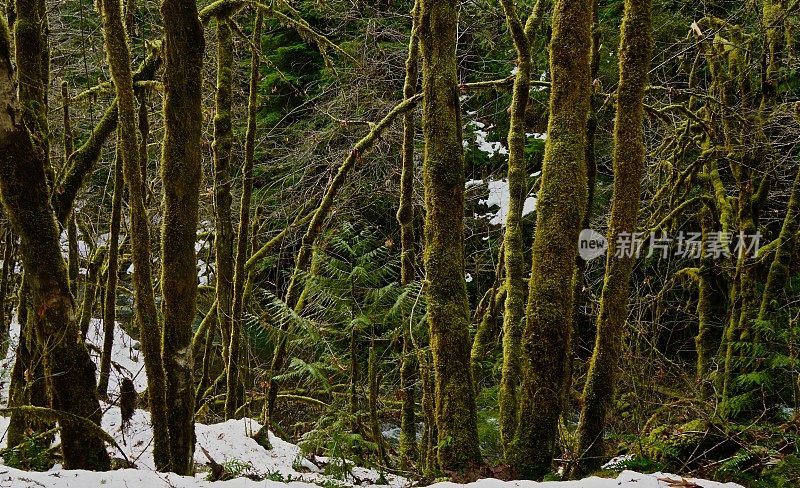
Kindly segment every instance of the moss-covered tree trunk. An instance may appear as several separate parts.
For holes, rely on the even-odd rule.
[[[698,322],[698,331],[695,341],[697,357],[695,370],[697,381],[701,383],[703,394],[711,394],[711,386],[708,382],[714,361],[721,338],[727,306],[727,296],[725,279],[719,265],[714,261],[713,256],[705,255],[700,258],[700,265],[697,271],[698,289],[698,302],[697,306]],[[708,249],[708,240],[713,239],[715,224],[711,208],[705,206],[700,212],[702,235],[704,249]]]
[[[31,296],[31,289],[23,273],[21,277],[21,285],[18,296],[18,322],[20,326],[20,339],[15,351],[15,360],[12,368],[9,389],[9,406],[14,407],[29,405],[44,407],[50,406],[50,395],[47,388],[42,355],[42,350],[37,343],[34,319],[36,315],[32,309]],[[23,442],[32,432],[41,433],[51,429],[54,425],[32,419],[20,412],[14,411],[11,416],[8,430],[7,445],[16,446]],[[44,438],[45,445],[53,438]]]
[[[135,300],[135,317],[139,330],[148,382],[148,395],[154,434],[154,457],[157,470],[166,470],[169,465],[167,410],[165,400],[166,385],[160,350],[161,328],[159,324],[152,283],[149,223],[144,199],[145,184],[140,171],[140,158],[136,132],[136,119],[133,98],[133,87],[129,66],[130,54],[125,33],[122,27],[122,20],[119,2],[103,2],[102,8],[109,60],[115,82],[120,110],[119,132],[121,145],[120,153],[124,176],[129,192],[129,204],[131,216],[131,249],[134,268],[133,285]]]
[[[525,276],[526,272],[522,222],[522,213],[528,190],[525,151],[526,140],[525,127],[525,115],[529,99],[529,86],[532,70],[529,33],[538,22],[544,2],[539,0],[524,26],[511,0],[500,0],[517,54],[517,71],[513,87],[508,138],[509,152],[507,181],[509,190],[509,204],[504,235],[505,299],[503,318],[503,361],[499,400],[499,428],[504,451],[508,451],[516,431],[517,411],[517,393],[520,377],[521,339],[525,307]]]
[[[604,96],[599,84],[593,83],[593,89],[590,99],[590,108],[586,131],[586,144],[587,192],[588,196],[586,210],[581,228],[586,229],[591,228],[592,216],[597,188],[597,176],[598,166],[596,153],[598,125],[598,113],[604,102]],[[572,360],[568,361],[568,369],[567,376],[569,383],[566,389],[569,396],[573,396],[573,367],[575,347],[584,330],[580,326],[591,323],[591,313],[586,311],[589,298],[591,288],[587,283],[586,270],[588,262],[579,256],[576,260],[576,278],[573,283],[574,289],[574,329],[570,347],[573,355]],[[591,79],[599,81],[600,77],[601,45],[602,35],[599,23],[599,0],[592,0],[592,44],[590,53]]]
[[[792,259],[795,254],[798,228],[800,227],[800,170],[797,170],[781,230],[762,295],[758,318],[763,321],[771,319],[778,308],[778,295],[784,287],[789,277]]]
[[[50,192],[46,175],[46,158],[42,147],[34,143],[20,108],[28,103],[27,99],[18,100],[11,58],[11,47],[8,27],[4,18],[0,18],[0,99],[6,108],[0,116],[0,194],[4,210],[21,241],[20,249],[35,316],[29,317],[34,323],[36,338],[44,355],[44,369],[53,408],[88,419],[99,425],[102,415],[96,391],[94,365],[80,336],[74,301],[70,292],[66,264],[61,254],[59,228],[50,203]],[[110,459],[102,440],[79,426],[67,421],[61,421],[63,464],[66,469],[81,469],[104,470],[110,468]],[[24,56],[41,56],[41,52],[23,49],[16,50]]]
[[[77,279],[79,274],[80,258],[78,250],[77,221],[76,216],[73,211],[70,217],[67,227],[68,233],[68,273],[70,281],[70,285],[73,296],[78,296]],[[65,160],[74,151],[74,144],[71,126],[70,105],[70,98],[68,88],[66,82],[62,82],[61,90],[62,94],[64,131],[63,138],[63,147]]]
[[[106,284],[105,291],[103,318],[104,337],[100,368],[100,373],[98,381],[98,392],[101,397],[106,397],[109,381],[116,315],[116,301],[119,261],[119,240],[122,216],[122,204],[124,188],[124,164],[122,156],[121,145],[118,145],[114,166],[114,187],[112,199],[112,209],[110,226]]]
[[[623,328],[626,321],[630,278],[636,257],[617,250],[617,240],[625,234],[631,235],[635,232],[640,201],[641,183],[645,168],[644,113],[643,97],[647,83],[652,45],[650,0],[626,0],[621,32],[619,52],[620,81],[618,86],[613,151],[614,185],[608,237],[609,247],[606,262],[606,270],[597,325],[595,345],[583,394],[583,403],[578,431],[578,452],[581,457],[577,469],[581,473],[599,468],[602,463],[604,448],[603,434],[614,400],[618,361],[621,356]]]
[[[765,69],[762,75],[762,108],[772,106],[777,96],[782,58],[785,45],[785,29],[784,24],[787,20],[786,15],[786,0],[762,0],[761,27],[765,37],[765,46],[764,61]]]
[[[755,272],[758,263],[741,247],[737,259],[730,299],[731,313],[724,334],[725,343],[723,364],[721,408],[723,416],[737,416],[742,410],[756,406],[748,398],[742,397],[732,402],[732,398],[742,395],[748,396],[748,390],[752,385],[744,385],[736,386],[736,378],[740,373],[750,371],[756,358],[749,353],[753,350],[752,344],[757,340],[753,333],[753,323],[758,314],[758,304],[755,287],[756,279]],[[754,162],[745,159],[740,163],[736,163],[736,177],[739,189],[737,216],[740,235],[749,240],[756,232],[751,203],[752,199],[752,182]]]
[[[249,240],[251,201],[251,197],[253,186],[253,172],[258,103],[258,84],[260,76],[261,36],[263,25],[263,11],[259,10],[256,17],[252,40],[254,45],[251,60],[248,101],[248,113],[245,143],[245,158],[242,173],[242,194],[241,198],[239,222],[237,234],[233,289],[232,328],[230,351],[227,368],[228,373],[227,384],[228,393],[234,390],[241,384],[238,362],[239,358],[239,344],[243,321],[245,294],[245,286],[247,275],[246,264],[249,258]]]
[[[16,266],[15,255],[15,246],[16,238],[10,228],[6,228],[4,233],[2,274],[0,277],[0,348],[7,351],[10,331],[10,314],[7,313],[8,293],[13,289],[12,276],[12,272]]]
[[[232,330],[232,305],[234,264],[233,259],[233,228],[231,216],[231,154],[233,141],[232,120],[231,112],[232,108],[233,42],[231,30],[226,18],[216,18],[217,48],[216,111],[214,118],[214,141],[212,145],[214,157],[215,261],[217,308],[217,322],[221,332],[223,351],[223,359],[228,365],[238,362],[238,358],[230,358]],[[225,417],[231,419],[238,404],[237,389],[228,390],[225,405]],[[228,370],[228,382],[233,378]]]
[[[48,98],[50,59],[49,54],[47,5],[45,0],[15,0],[14,43],[16,50],[14,60],[16,64],[22,115],[26,126],[31,134],[34,147],[41,153],[44,159],[48,185],[52,183],[53,172],[50,163],[50,154],[48,112]]]
[[[501,325],[498,317],[505,302],[505,287],[504,272],[505,268],[504,253],[504,247],[501,243],[495,268],[495,280],[492,286],[485,294],[476,307],[475,313],[476,329],[471,346],[470,357],[471,369],[476,395],[480,393],[484,376],[484,367],[487,358],[492,358],[492,346],[496,344],[497,337],[501,335]]]
[[[79,316],[79,325],[83,339],[85,339],[90,325],[94,307],[100,287],[99,280],[102,276],[101,269],[106,253],[107,248],[104,246],[95,249],[92,253],[88,260],[87,269],[87,273]]]
[[[539,477],[548,471],[555,453],[559,419],[568,381],[568,355],[574,318],[574,279],[578,237],[587,205],[587,176],[585,158],[586,127],[589,109],[592,0],[556,0],[554,7],[550,53],[551,87],[549,117],[541,186],[538,196],[536,234],[532,248],[532,267],[523,337],[522,377],[519,398],[517,431],[509,458],[524,477]]]
[[[47,35],[48,20],[46,14],[46,4],[44,0],[16,0],[9,3],[9,9],[14,11],[14,45],[9,47],[9,51],[13,51],[17,72],[20,114],[29,133],[32,145],[38,152],[43,163],[48,185],[53,178],[50,163],[48,118],[49,46]],[[10,398],[16,407],[30,401],[40,406],[47,406],[50,396],[45,386],[41,345],[37,344],[34,323],[20,320],[21,329],[27,330],[28,343],[19,343],[16,351],[15,368],[20,374],[13,375],[10,387],[14,391]],[[22,436],[34,423],[28,422],[25,416],[15,412],[11,417],[9,445],[15,445],[22,440]],[[20,310],[30,308],[30,287],[25,285],[26,292],[21,295]]]
[[[444,471],[459,471],[481,462],[478,441],[476,407],[469,360],[469,330],[470,318],[465,279],[464,240],[464,167],[462,139],[462,121],[460,109],[457,70],[456,41],[458,6],[455,0],[438,1],[421,0],[420,25],[420,44],[423,84],[423,129],[425,140],[423,175],[426,208],[424,265],[426,274],[425,287],[430,340],[435,374],[435,404],[438,435],[438,461]]]
[[[148,381],[148,393],[154,436],[154,458],[157,469],[164,470],[169,468],[169,440],[167,406],[165,402],[166,394],[165,374],[161,358],[160,338],[161,334],[152,284],[149,222],[144,201],[145,183],[141,178],[132,75],[130,69],[130,53],[119,1],[104,0],[100,3],[103,19],[104,33],[109,64],[116,91],[119,116],[118,131],[120,138],[124,177],[129,190],[129,204],[131,216],[131,233],[132,259],[134,267],[133,282],[135,301],[135,315],[138,326]]]
[[[421,398],[421,404],[424,417],[424,426],[422,438],[420,442],[419,454],[420,470],[426,478],[433,478],[438,471],[438,463],[436,457],[437,434],[435,404],[434,381],[430,357],[428,350],[419,348],[417,351],[417,360],[419,364],[420,381],[422,393]]]
[[[413,187],[415,167],[414,162],[416,126],[414,112],[410,110],[404,114],[403,125],[402,169],[400,191],[400,200],[397,215],[397,220],[401,230],[401,271],[400,284],[405,287],[415,279],[415,240],[413,224],[414,213],[413,204]],[[401,424],[399,445],[400,469],[408,469],[418,456],[416,437],[416,360],[409,328],[404,327],[400,377],[402,396]],[[403,94],[406,99],[413,97],[416,93],[419,76],[419,16],[420,0],[415,0],[412,12],[412,24],[405,67],[406,69]]]
[[[162,0],[161,12],[165,27],[164,115],[165,129],[161,160],[161,175],[164,191],[161,239],[162,251],[162,307],[164,326],[162,353],[167,382],[167,400],[171,413],[169,419],[170,469],[179,474],[189,475],[193,472],[193,454],[195,446],[193,364],[191,344],[197,289],[195,242],[198,221],[199,189],[201,177],[202,85],[202,66],[205,41],[195,1],[190,0]]]

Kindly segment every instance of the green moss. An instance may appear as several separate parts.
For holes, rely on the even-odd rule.
[[[136,304],[136,320],[140,329],[140,337],[148,381],[149,401],[151,409],[151,418],[154,428],[154,456],[157,469],[166,469],[169,465],[169,443],[165,397],[166,386],[160,352],[160,333],[152,283],[150,248],[150,232],[144,197],[145,187],[140,170],[139,147],[137,138],[136,115],[133,86],[133,75],[130,69],[130,54],[126,33],[124,28],[120,2],[112,0],[100,0],[107,56],[116,93],[117,115],[113,121],[117,122],[120,141],[119,155],[123,166],[124,179],[129,190],[129,202],[131,217],[131,233],[132,259],[134,266],[133,286]],[[74,165],[80,164],[90,168],[92,158],[76,159]],[[99,155],[103,140],[99,138],[99,143],[86,149]],[[75,171],[82,181],[83,171]],[[106,125],[112,125],[112,120],[107,120]],[[113,116],[107,112],[104,118]]]
[[[405,287],[415,279],[415,239],[413,222],[414,218],[413,198],[415,141],[416,127],[413,110],[404,114],[403,127],[402,168],[399,205],[396,217],[401,230],[401,271],[400,284]],[[403,402],[401,416],[400,443],[400,469],[410,469],[418,455],[417,443],[416,396],[416,362],[412,348],[412,339],[408,330],[404,328],[400,377]],[[420,0],[415,0],[412,12],[412,23],[405,66],[406,70],[403,91],[404,98],[408,99],[415,95],[419,74],[419,20]]]
[[[214,140],[212,144],[214,159],[215,265],[217,308],[217,322],[221,332],[223,355],[223,359],[228,367],[227,376],[228,393],[225,403],[225,418],[232,418],[240,403],[237,393],[239,338],[239,331],[233,331],[232,316],[234,261],[234,239],[231,212],[232,199],[231,192],[231,182],[233,178],[231,167],[231,153],[233,142],[232,117],[232,83],[234,55],[232,33],[225,17],[217,17],[216,22],[217,44],[217,70],[214,127]]]
[[[578,236],[587,205],[587,171],[585,161],[585,142],[589,105],[592,7],[589,0],[574,1],[558,0],[554,5],[550,54],[552,81],[548,127],[540,190],[538,194],[536,234],[532,248],[532,265],[523,342],[522,378],[519,397],[517,430],[509,457],[524,478],[537,478],[546,473],[555,454],[558,425],[567,383],[567,358],[574,316],[574,275]]]
[[[0,16],[0,60],[10,60],[11,56],[12,48],[9,29],[8,24],[4,16]]]
[[[510,1],[501,1],[517,53],[517,71],[512,94],[510,126],[508,136],[509,151],[508,168],[509,202],[504,239],[505,288],[506,294],[503,318],[503,365],[499,400],[500,414],[499,423],[504,449],[508,450],[516,430],[517,412],[517,391],[520,381],[520,370],[522,323],[525,311],[525,286],[524,279],[526,272],[522,227],[522,210],[528,193],[525,148],[527,139],[525,121],[532,68],[529,40],[514,7]]]
[[[15,232],[20,237],[20,248],[25,274],[26,294],[35,312],[27,315],[27,323],[33,325],[29,331],[42,351],[44,381],[51,405],[55,409],[99,423],[101,412],[95,388],[94,366],[80,335],[66,267],[60,248],[60,231],[50,203],[47,154],[29,133],[25,113],[19,114],[19,107],[28,105],[29,97],[37,97],[36,85],[43,83],[46,87],[47,73],[20,71],[31,77],[31,89],[20,89],[21,102],[17,99],[10,59],[0,57],[0,97],[7,110],[0,118],[0,152],[3,156],[3,163],[0,167],[0,200]],[[75,423],[59,419],[62,433],[63,465],[68,469],[78,468],[100,470],[108,469],[110,460],[102,441]],[[18,65],[25,63],[25,71],[37,66],[40,70],[47,54],[46,39],[42,31],[38,32],[39,39],[34,39],[33,29],[26,31],[24,25],[16,42]],[[39,16],[38,28],[45,29],[44,2],[33,4],[17,1],[17,7],[25,6],[27,10],[22,15]],[[29,368],[27,372],[41,378],[36,371]],[[29,28],[30,18],[22,17]]]
[[[425,287],[430,340],[435,378],[436,425],[438,430],[438,462],[444,471],[460,471],[480,462],[477,428],[477,418],[473,385],[469,362],[469,310],[464,273],[464,170],[462,126],[458,87],[456,51],[457,2],[453,0],[443,1],[422,0],[420,15],[420,49],[422,61],[423,95],[423,131],[425,135],[425,151],[423,169],[426,208],[424,265],[426,274]]]
[[[15,11],[17,16],[14,22],[14,32],[15,58],[18,79],[24,81],[18,85],[23,121],[30,132],[34,147],[42,153],[48,184],[52,184],[52,170],[49,159],[48,89],[50,79],[49,75],[50,61],[49,45],[47,36],[48,24],[45,0],[15,0]]]
[[[161,350],[166,376],[166,403],[171,406],[168,421],[170,449],[170,469],[178,474],[189,475],[194,471],[193,456],[195,444],[194,412],[193,357],[191,353],[192,327],[195,319],[197,286],[195,242],[199,207],[199,190],[201,178],[202,90],[202,71],[205,42],[196,6],[180,0],[162,0],[161,11],[165,27],[164,115],[165,127],[161,158],[161,178],[164,190],[161,235],[162,271],[161,275],[163,327]]]
[[[615,248],[616,238],[622,232],[635,233],[640,202],[641,183],[645,168],[644,115],[643,97],[647,85],[652,45],[650,1],[626,0],[620,43],[620,76],[614,132],[613,164],[614,168],[614,187],[608,239],[610,246],[607,254],[606,269],[597,324],[596,340],[583,393],[583,404],[578,431],[578,451],[583,457],[576,471],[580,473],[598,469],[604,454],[603,436],[606,423],[613,405],[618,367],[617,360],[621,355],[623,331],[629,294],[629,283],[635,257],[617,257]]]

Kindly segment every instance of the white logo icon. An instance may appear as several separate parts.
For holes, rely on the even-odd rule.
[[[602,234],[590,229],[584,229],[579,236],[579,255],[586,261],[590,261],[605,254],[605,253],[608,248],[608,243],[606,239]]]

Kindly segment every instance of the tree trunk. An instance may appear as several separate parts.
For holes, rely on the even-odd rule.
[[[48,109],[48,96],[50,59],[49,54],[47,5],[45,0],[15,0],[14,43],[16,50],[14,60],[16,64],[18,79],[22,81],[19,85],[18,96],[22,106],[21,111],[25,124],[31,134],[32,144],[42,154],[48,184],[53,184],[53,174],[50,159]]]
[[[499,425],[502,445],[505,452],[510,454],[510,445],[516,432],[517,410],[517,391],[520,380],[521,339],[525,306],[525,257],[522,228],[522,212],[528,191],[525,155],[526,136],[525,132],[525,115],[528,104],[532,66],[529,33],[541,18],[544,2],[539,0],[524,26],[521,21],[511,0],[501,0],[502,5],[517,54],[517,72],[513,88],[508,138],[509,150],[508,169],[509,205],[504,236],[505,289],[506,293],[503,318],[503,361],[499,400]]]
[[[636,256],[617,255],[616,243],[623,234],[631,235],[635,232],[640,201],[641,183],[645,167],[644,114],[643,97],[647,85],[652,45],[650,0],[626,0],[621,30],[619,67],[620,72],[614,133],[613,165],[614,169],[614,186],[608,240],[609,246],[594,349],[583,394],[583,403],[578,431],[578,453],[580,457],[577,470],[581,474],[598,469],[602,463],[605,447],[603,436],[607,420],[613,406],[619,360],[622,348],[623,328],[626,321],[630,278]]]
[[[192,325],[196,314],[197,264],[194,246],[198,221],[199,187],[201,178],[202,82],[201,76],[205,41],[195,1],[189,0],[162,0],[161,12],[165,27],[165,66],[164,77],[165,99],[164,103],[165,131],[162,150],[161,173],[164,191],[161,240],[162,246],[162,306],[164,329],[162,353],[167,383],[166,399],[171,411],[169,419],[170,469],[179,475],[193,474],[193,456],[195,441],[193,417],[194,411],[193,360],[191,349]]]
[[[52,407],[90,420],[99,425],[102,415],[96,391],[94,365],[80,336],[73,299],[70,292],[66,264],[61,254],[59,229],[50,202],[50,194],[46,174],[46,159],[41,147],[34,143],[21,115],[12,68],[8,27],[4,19],[0,17],[0,97],[7,108],[0,117],[0,196],[4,209],[21,241],[20,247],[35,316],[30,318],[35,325],[37,339],[44,353],[45,374],[50,391]],[[110,459],[102,440],[79,426],[68,422],[61,422],[63,464],[66,469],[107,470],[110,466]],[[29,51],[18,46],[18,56],[41,55],[39,51]],[[23,98],[22,105],[28,105],[30,101]],[[24,23],[16,29],[26,28]]]
[[[536,234],[532,248],[532,267],[523,340],[522,376],[519,394],[518,426],[510,458],[525,478],[535,478],[544,475],[549,469],[555,453],[559,419],[568,383],[568,354],[574,322],[574,281],[578,236],[587,205],[587,178],[585,147],[586,130],[589,109],[592,0],[557,0],[554,7],[550,53],[551,85],[548,131],[543,164],[541,187],[538,196]]]
[[[121,146],[118,146],[114,167],[114,191],[112,199],[112,206],[107,267],[107,278],[105,292],[103,318],[104,337],[98,384],[98,392],[101,397],[107,397],[108,384],[109,380],[116,316],[116,295],[118,278],[119,258],[119,239],[122,216],[122,200],[124,189],[124,181],[123,160]]]
[[[216,112],[214,118],[214,141],[212,145],[214,160],[215,264],[217,308],[217,323],[221,331],[223,363],[229,365],[237,363],[239,358],[230,356],[232,331],[232,304],[234,264],[233,259],[233,229],[231,215],[231,153],[233,141],[232,120],[232,94],[234,51],[231,29],[225,17],[216,17],[217,46],[216,101]],[[228,389],[225,404],[225,417],[231,419],[238,405],[236,383],[234,378],[233,389]],[[230,380],[230,370],[227,376]]]
[[[13,289],[12,274],[16,265],[14,255],[16,239],[11,228],[6,228],[4,233],[2,274],[0,277],[0,350],[7,351],[10,331],[10,320],[11,318],[7,312],[7,299],[9,291]]]
[[[410,110],[404,114],[403,125],[402,169],[400,191],[400,199],[397,217],[401,232],[401,271],[400,284],[405,287],[415,279],[414,254],[415,239],[413,224],[414,211],[413,205],[414,159],[414,148],[416,129],[414,112]],[[416,437],[416,389],[415,385],[417,368],[408,328],[404,327],[401,365],[400,370],[400,387],[402,394],[401,422],[399,446],[400,469],[408,469],[418,455]],[[415,0],[412,12],[412,23],[407,56],[405,65],[404,98],[408,99],[416,95],[416,88],[419,77],[419,16],[420,0]]]
[[[227,388],[229,392],[238,390],[241,375],[238,364],[240,335],[243,323],[243,319],[245,295],[245,284],[249,273],[246,268],[250,253],[248,249],[249,245],[250,215],[251,199],[254,180],[253,175],[255,140],[257,124],[258,96],[258,85],[260,77],[261,35],[263,24],[263,11],[259,9],[256,17],[253,35],[253,49],[251,61],[248,102],[248,114],[245,145],[245,158],[242,176],[242,191],[233,282],[233,298],[231,332],[230,355],[227,367],[228,375]]]
[[[457,4],[455,0],[421,0],[420,29],[423,87],[423,129],[426,144],[423,171],[426,210],[424,263],[426,274],[427,311],[435,380],[435,403],[438,434],[438,461],[444,471],[461,471],[481,462],[478,440],[475,395],[471,376],[469,333],[470,317],[465,278],[464,241],[464,170],[462,126],[459,97],[456,50]]]
[[[124,176],[129,190],[129,203],[131,216],[132,259],[134,267],[133,283],[136,306],[135,312],[148,380],[148,392],[154,436],[154,458],[157,470],[165,470],[169,467],[166,393],[165,377],[160,352],[160,332],[151,275],[150,240],[149,224],[144,201],[144,182],[141,178],[132,75],[130,69],[130,54],[119,1],[101,0],[104,33],[109,64],[117,95],[118,121]]]
[[[758,320],[771,320],[778,307],[778,295],[783,289],[790,275],[790,266],[796,247],[797,233],[800,226],[800,169],[796,174],[791,191],[790,197],[775,251],[761,299]]]

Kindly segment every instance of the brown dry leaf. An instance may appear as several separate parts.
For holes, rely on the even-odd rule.
[[[702,486],[698,484],[688,480],[684,478],[679,479],[675,479],[664,477],[659,477],[658,480],[667,484],[668,487],[673,488],[702,488]]]

